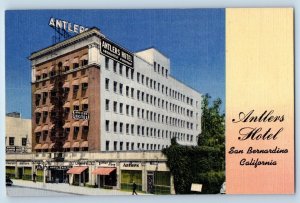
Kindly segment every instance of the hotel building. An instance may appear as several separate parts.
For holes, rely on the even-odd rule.
[[[92,152],[105,151],[160,150],[170,145],[171,138],[176,136],[178,143],[185,145],[197,145],[197,135],[201,133],[201,94],[171,76],[170,60],[163,54],[155,48],[151,48],[132,53],[109,40],[95,27],[71,38],[31,54],[30,59],[32,63],[32,141],[33,151],[39,152],[56,151],[88,151]]]

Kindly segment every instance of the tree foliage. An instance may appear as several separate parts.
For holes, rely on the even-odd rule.
[[[225,125],[224,127],[225,119],[224,121],[225,115],[220,113],[220,107],[223,102],[219,99],[215,100],[212,105],[209,104],[210,100],[210,96],[207,94],[203,96],[202,105],[202,131],[198,137],[198,146],[182,146],[176,142],[176,138],[172,138],[170,147],[164,149],[163,152],[168,158],[167,164],[174,178],[174,182],[175,192],[178,194],[191,194],[191,183],[198,183],[203,185],[202,193],[209,194],[218,193],[222,184],[225,179],[224,167],[225,165]]]

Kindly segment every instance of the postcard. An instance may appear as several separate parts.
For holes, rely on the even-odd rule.
[[[7,10],[5,15],[6,121],[5,143],[6,157],[6,187],[8,196],[52,196],[99,195],[240,194],[295,194],[294,144],[294,25],[292,8],[227,8],[217,9],[70,10]]]

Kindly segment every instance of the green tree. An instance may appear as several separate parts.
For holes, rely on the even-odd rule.
[[[207,94],[203,96],[202,105],[202,131],[198,136],[198,146],[182,146],[176,142],[176,138],[172,138],[171,145],[163,150],[163,152],[168,158],[167,164],[174,178],[175,194],[187,194],[194,193],[190,191],[192,183],[198,183],[203,185],[202,190],[202,194],[210,194],[219,193],[221,185],[225,180],[225,174],[224,170],[225,162],[225,115],[220,113],[220,107],[222,103],[221,99],[216,99],[210,106],[210,101],[211,97]]]

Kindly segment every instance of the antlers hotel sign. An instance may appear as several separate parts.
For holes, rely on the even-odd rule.
[[[49,22],[49,26],[51,26],[51,27],[65,30],[67,32],[74,33],[78,34],[83,32],[89,29],[85,27],[84,26],[69,22],[65,20],[57,19],[51,17]]]

